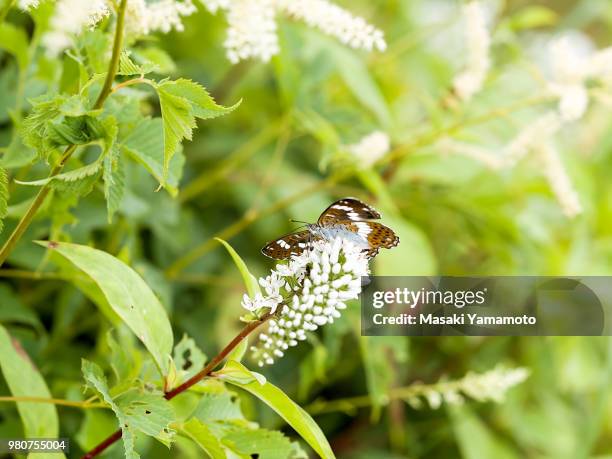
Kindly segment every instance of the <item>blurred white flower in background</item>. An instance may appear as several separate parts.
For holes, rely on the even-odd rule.
[[[455,92],[459,98],[466,101],[472,98],[476,93],[480,91],[486,78],[491,64],[489,53],[491,38],[486,19],[485,8],[482,2],[474,0],[462,5],[462,14],[465,19],[464,29],[467,48],[467,62],[464,70],[455,77],[453,81],[453,87]]]
[[[547,49],[547,59],[549,78],[548,91],[559,99],[558,110],[564,121],[574,121],[583,117],[589,105],[589,95],[587,86],[588,80],[596,80],[604,84],[610,84],[612,76],[612,47],[596,50],[589,38],[578,31],[569,31],[560,36],[553,38],[550,42]]]
[[[463,403],[466,396],[480,402],[503,402],[508,390],[526,380],[529,375],[529,370],[523,367],[513,368],[507,368],[500,365],[491,370],[483,373],[470,372],[461,379],[453,381],[441,381],[435,384],[427,385],[417,383],[404,389],[398,389],[400,397],[406,400],[412,407],[417,409],[423,406],[421,398],[425,399],[430,408],[435,409],[439,408],[443,402],[457,405]]]
[[[29,10],[29,9],[38,7],[39,5],[39,0],[18,0],[17,4],[19,8],[25,11]]]
[[[159,0],[158,2],[145,3],[145,12],[141,19],[146,25],[146,30],[145,34],[157,31],[164,33],[168,33],[172,30],[183,31],[184,27],[182,23],[182,17],[191,15],[197,10],[191,0],[184,0],[180,1],[172,0]],[[144,3],[144,0],[136,0]],[[133,1],[129,0],[128,4]]]
[[[464,142],[462,142],[446,137],[439,140],[438,145],[444,154],[448,154],[450,153],[465,156],[477,160],[493,170],[500,169],[504,164],[504,157],[495,154],[484,147]]]
[[[505,162],[510,166],[514,164],[524,157],[532,150],[543,142],[548,142],[562,126],[562,119],[556,111],[549,111],[540,116],[526,125],[514,138],[506,147],[504,152]]]
[[[275,19],[275,0],[241,0],[231,2],[227,12],[227,18],[229,26],[227,32],[227,38],[224,43],[228,59],[233,63],[250,58],[256,58],[265,62],[269,61],[271,57],[279,52],[278,38],[276,33],[277,25]]]
[[[346,301],[358,298],[361,291],[361,277],[368,275],[368,260],[362,252],[363,247],[345,238],[338,236],[332,239],[313,242],[311,249],[291,258],[288,264],[278,264],[276,269],[267,277],[259,280],[265,291],[265,295],[259,294],[252,300],[246,294],[241,305],[249,311],[255,311],[260,307],[270,309],[273,313],[281,306],[280,314],[270,320],[267,332],[259,335],[260,344],[250,348],[259,366],[274,363],[274,359],[284,356],[284,351],[306,339],[306,332],[315,330],[321,326],[331,323],[341,316],[341,311],[346,309]]]
[[[370,167],[377,161],[388,153],[390,149],[390,138],[384,131],[374,131],[373,132],[365,136],[356,143],[346,146],[347,151],[353,155],[358,161],[360,166],[366,167]]]
[[[278,15],[282,14],[290,18],[303,21],[308,25],[336,38],[349,47],[371,51],[375,49],[382,51],[387,47],[382,31],[369,24],[365,20],[326,0],[201,0],[212,14],[220,10],[225,11],[229,23],[228,36],[225,42],[228,57],[233,63],[250,58],[256,58],[266,62],[279,51],[276,20]]]
[[[82,32],[85,28],[94,26],[105,17],[109,15],[111,11],[107,0],[90,0],[86,1],[78,0],[58,0],[55,6],[55,10],[50,21],[50,31],[43,36],[42,40],[49,55],[57,55],[66,48],[71,47],[73,37]],[[38,6],[31,2],[31,6]]]
[[[311,27],[317,28],[326,34],[334,37],[344,44],[354,48],[370,51],[376,49],[383,52],[386,48],[386,44],[382,31],[367,23],[363,18],[353,15],[346,10],[326,0],[276,0],[278,8],[291,18],[301,20]]]
[[[563,164],[559,153],[552,142],[544,142],[539,145],[538,151],[540,155],[544,173],[553,192],[563,212],[567,217],[572,218],[582,212],[582,207],[578,196]]]
[[[554,136],[562,127],[566,120],[555,110],[550,110],[525,126],[502,150],[502,155],[498,154],[491,148],[458,141],[450,138],[444,138],[437,142],[437,146],[443,154],[451,153],[466,156],[482,163],[492,169],[499,169],[513,167],[520,160],[532,152],[536,154],[540,168],[560,206],[562,211],[568,218],[572,218],[582,213],[582,207],[577,193],[562,162],[561,157],[554,145]]]
[[[228,58],[233,64],[252,57],[267,62],[279,52],[277,29],[277,18],[279,14],[301,21],[337,39],[347,46],[358,49],[383,51],[386,47],[383,32],[359,17],[327,0],[199,0],[213,14],[223,11],[226,15],[228,23],[227,37],[224,43]],[[51,24],[51,31],[45,35],[43,42],[50,55],[56,55],[72,45],[72,39],[87,27],[92,27],[109,14],[114,3],[110,0],[58,0]],[[183,18],[192,14],[197,10],[192,0],[129,0],[126,13],[126,32],[133,35],[145,35],[155,32],[167,33],[173,30],[184,31]],[[19,0],[18,6],[24,10],[35,8],[39,5],[39,0]]]

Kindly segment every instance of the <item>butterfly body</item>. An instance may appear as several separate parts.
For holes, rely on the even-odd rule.
[[[297,232],[288,234],[267,244],[262,249],[262,254],[275,259],[284,259],[300,254],[310,246],[314,241],[323,240],[331,240],[337,237],[341,237],[348,240],[357,246],[362,248],[363,252],[370,258],[374,257],[381,247],[392,248],[399,244],[399,239],[391,229],[377,222],[369,221],[382,218],[380,214],[370,206],[354,198],[344,198],[333,203],[323,211],[316,223],[306,225],[307,229]]]

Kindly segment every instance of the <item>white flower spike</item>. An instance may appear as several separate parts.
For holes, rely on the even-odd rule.
[[[282,357],[287,349],[306,339],[306,333],[332,322],[341,316],[341,311],[346,308],[346,301],[358,298],[361,291],[361,277],[369,274],[368,261],[361,247],[344,238],[338,237],[333,239],[314,242],[311,249],[291,259],[288,264],[278,264],[276,269],[268,277],[260,279],[260,285],[264,288],[266,296],[259,294],[253,299],[245,295],[242,306],[249,311],[254,312],[262,308],[269,308],[273,314],[281,306],[280,314],[269,322],[268,331],[259,335],[260,345],[250,347],[253,355],[259,366],[273,363],[276,358]]]
[[[462,7],[465,24],[465,29],[467,49],[467,63],[465,68],[461,73],[457,75],[453,81],[453,86],[456,93],[459,98],[466,101],[472,98],[476,93],[480,91],[483,85],[491,64],[489,54],[491,40],[490,33],[487,27],[483,3],[475,0],[467,3]]]
[[[359,161],[360,165],[366,167],[370,167],[389,152],[390,148],[390,138],[384,131],[374,131],[357,142],[346,147],[349,152]]]

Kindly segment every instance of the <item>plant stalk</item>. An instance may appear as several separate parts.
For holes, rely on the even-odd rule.
[[[117,15],[117,20],[112,54],[107,74],[102,88],[93,108],[100,109],[111,92],[113,82],[118,70],[119,62],[123,41],[123,33],[125,14],[127,4],[127,0],[121,0]],[[51,189],[49,184],[44,184],[41,188],[32,203],[0,250],[0,267],[1,267],[25,232],[40,209]],[[49,177],[55,176],[60,173],[66,163],[78,147],[75,145],[70,145],[66,149],[59,162],[52,170]]]
[[[207,376],[251,333],[268,320],[275,314],[267,313],[258,320],[248,323],[208,364],[199,372],[180,385],[164,394],[164,399],[169,400],[184,392],[199,382]],[[92,459],[98,455],[122,437],[122,430],[119,429],[112,434],[83,456],[82,459]]]
[[[80,401],[76,401],[60,399],[28,396],[0,396],[0,402],[4,402],[21,403],[25,402],[38,403],[47,403],[62,406],[86,409],[89,408],[108,408],[108,406],[103,403],[98,402]]]

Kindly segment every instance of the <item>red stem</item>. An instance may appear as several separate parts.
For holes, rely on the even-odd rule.
[[[222,362],[234,348],[244,340],[247,336],[273,316],[273,314],[267,313],[258,320],[247,324],[233,339],[228,345],[227,345],[199,372],[180,385],[164,394],[165,399],[170,400],[181,393],[184,392],[210,374],[218,364]],[[82,459],[91,459],[98,455],[122,437],[122,431],[120,428],[83,456]]]

